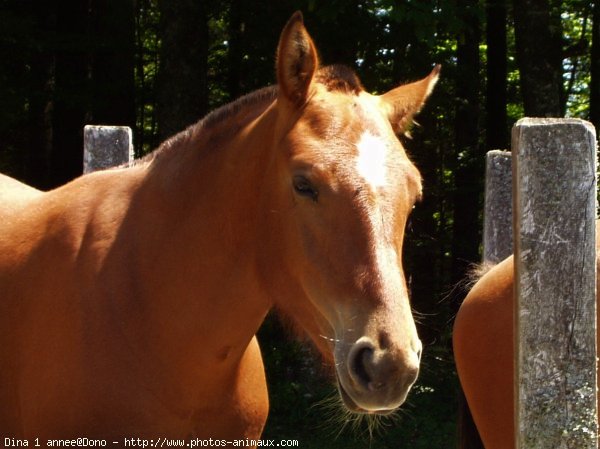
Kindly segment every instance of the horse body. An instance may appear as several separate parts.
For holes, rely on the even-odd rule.
[[[158,438],[259,438],[266,419],[268,402],[264,370],[255,332],[273,305],[291,317],[335,367],[341,396],[348,408],[359,413],[390,413],[403,402],[417,375],[421,349],[410,308],[401,263],[402,240],[407,216],[421,193],[420,176],[396,137],[421,107],[437,79],[439,67],[427,78],[375,97],[364,92],[355,75],[347,69],[319,69],[314,46],[297,13],[284,28],[278,50],[278,86],[257,91],[216,112],[166,142],[148,158],[134,166],[88,174],[45,194],[2,176],[0,242],[0,428],[13,438]],[[363,153],[370,151],[377,155],[373,165]]]
[[[209,171],[224,171],[213,166],[210,154],[196,170],[165,177],[172,154],[163,156],[160,171],[143,165],[84,176],[59,189],[35,196],[5,221],[0,239],[0,281],[3,293],[1,320],[2,375],[18,379],[18,391],[5,391],[14,398],[2,410],[8,413],[36,404],[20,418],[25,436],[61,435],[75,437],[79,429],[86,429],[87,436],[134,436],[141,429],[155,429],[158,435],[205,435],[201,429],[208,427],[213,438],[223,437],[211,422],[240,422],[239,437],[259,437],[268,410],[262,362],[254,335],[271,304],[255,273],[257,249],[248,247],[261,243],[250,227],[258,205],[249,196],[256,196],[259,189],[243,192],[244,176],[260,177],[246,167],[242,153],[227,170],[239,170],[236,177],[224,172],[221,180]],[[225,204],[233,197],[243,205],[223,211],[213,211],[201,204],[205,199],[188,194],[190,182],[199,184],[195,192],[214,191],[211,200]],[[8,380],[1,384],[12,390],[15,383]],[[241,411],[235,409],[240,402],[248,403]],[[251,158],[252,148],[243,149]],[[101,422],[97,435],[92,430]],[[199,156],[190,150],[189,158]]]
[[[475,423],[486,449],[504,449],[513,448],[515,444],[514,413],[514,332],[513,325],[514,289],[514,272],[513,257],[512,255],[488,271],[473,287],[461,305],[454,324],[453,338],[454,354],[460,381]],[[597,258],[600,257],[600,240],[596,248]],[[600,276],[597,276],[597,292],[600,287]],[[600,226],[597,221],[596,232],[600,232]],[[596,342],[600,346],[600,338]]]

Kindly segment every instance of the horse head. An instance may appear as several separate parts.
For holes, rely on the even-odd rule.
[[[398,87],[382,95],[369,95],[351,70],[340,66],[320,67],[315,47],[303,24],[302,16],[297,12],[282,31],[277,56],[278,97],[276,102],[275,153],[268,169],[273,176],[270,192],[265,240],[273,241],[279,256],[277,267],[270,265],[265,276],[278,285],[276,305],[306,331],[325,358],[334,363],[340,394],[347,409],[361,413],[390,413],[403,403],[418,374],[422,347],[412,315],[402,261],[402,250],[407,218],[421,195],[421,178],[418,170],[409,159],[397,135],[404,133],[435,85],[439,72],[439,65],[423,80]],[[270,253],[269,244],[265,244],[264,253]],[[287,273],[286,277],[276,275],[279,271]]]

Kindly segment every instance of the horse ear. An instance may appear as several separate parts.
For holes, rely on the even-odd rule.
[[[385,106],[388,110],[388,116],[394,130],[398,134],[406,133],[412,121],[413,116],[419,112],[433,89],[439,77],[441,65],[436,65],[430,74],[424,79],[408,84],[400,86],[384,94],[380,97]]]
[[[306,101],[311,83],[318,66],[318,60],[315,46],[303,23],[303,15],[297,11],[290,19],[284,28],[281,34],[277,52],[277,76],[280,93],[294,105],[301,105]]]

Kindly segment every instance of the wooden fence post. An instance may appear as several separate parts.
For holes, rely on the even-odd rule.
[[[129,162],[133,160],[133,154],[132,133],[131,128],[124,126],[106,126],[86,125],[84,128],[84,166],[83,173],[89,173],[94,171],[114,167]]]
[[[516,448],[521,449],[597,448],[596,291],[595,221],[596,211],[596,143],[595,132],[591,124],[577,119],[522,119],[514,126],[512,136],[515,227],[515,390]]]
[[[510,151],[493,150],[486,153],[485,194],[483,240],[483,262],[498,263],[513,253],[512,199],[512,167]]]

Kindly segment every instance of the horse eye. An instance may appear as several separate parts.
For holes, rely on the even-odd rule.
[[[295,191],[298,195],[306,197],[311,199],[312,201],[317,202],[318,198],[318,192],[312,184],[306,177],[298,175],[293,177],[293,186]]]

